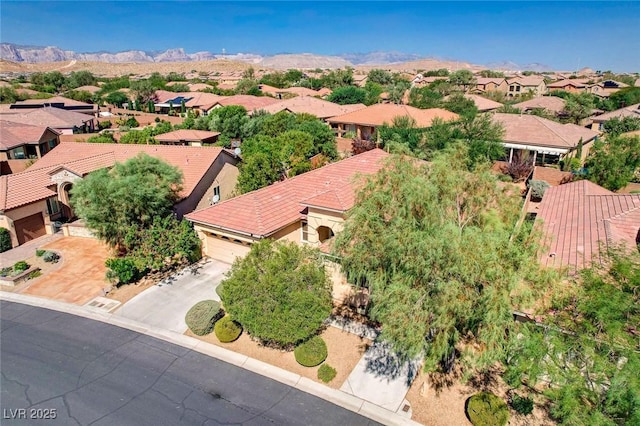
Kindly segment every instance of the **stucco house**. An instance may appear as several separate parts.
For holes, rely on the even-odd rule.
[[[28,99],[23,101],[19,101],[10,105],[10,110],[17,112],[49,107],[86,114],[86,115],[97,116],[99,109],[99,105],[78,101],[60,96],[55,96],[47,99]]]
[[[528,156],[534,165],[555,164],[564,159],[568,154],[577,155],[576,151],[582,142],[581,160],[585,159],[589,151],[599,134],[598,132],[573,124],[562,124],[535,115],[495,113],[492,117],[495,122],[499,123],[504,127],[505,133],[502,143],[507,151],[507,158],[510,163],[517,154]]]
[[[50,106],[46,106],[41,108],[28,110],[28,112],[20,113],[4,113],[0,114],[0,120],[9,121],[23,124],[48,127],[55,130],[61,134],[90,133],[94,131],[96,126],[96,119],[91,115],[67,110]]]
[[[173,131],[155,136],[154,139],[161,144],[166,145],[181,145],[198,146],[211,145],[216,143],[221,132],[216,132],[197,130],[183,129]]]
[[[552,96],[543,96],[514,104],[511,106],[527,113],[536,110],[542,110],[555,115],[561,115],[565,109],[566,101],[560,97]]]
[[[445,121],[455,121],[460,118],[458,114],[440,108],[422,109],[415,108],[407,105],[386,104],[380,103],[363,108],[341,115],[329,118],[327,121],[335,130],[338,137],[342,137],[346,132],[354,132],[358,138],[365,139],[370,139],[374,134],[377,128],[385,123],[391,125],[395,117],[409,117],[416,121],[416,127],[423,128],[430,127],[434,119],[439,118]]]
[[[233,195],[238,174],[236,165],[239,160],[231,153],[219,147],[199,147],[152,145],[104,144],[63,142],[25,171],[0,177],[0,226],[9,229],[14,247],[43,235],[57,231],[54,223],[62,218],[72,220],[75,215],[70,203],[70,192],[73,184],[95,170],[112,167],[116,162],[124,162],[142,152],[161,159],[181,170],[184,177],[181,199],[174,205],[174,211],[178,217],[227,199]]]
[[[185,215],[186,219],[194,223],[194,227],[203,243],[203,253],[215,259],[231,263],[238,257],[245,257],[253,243],[265,238],[290,241],[300,244],[308,244],[318,247],[325,243],[342,230],[346,212],[354,206],[357,184],[355,180],[356,176],[374,174],[383,167],[384,160],[389,154],[379,149],[370,151],[339,161],[255,191],[239,196],[216,205]]]
[[[622,119],[626,117],[631,117],[640,119],[640,104],[635,104],[627,107],[622,108],[599,115],[592,118],[592,130],[602,131],[604,130],[603,126],[605,122],[615,118]]]
[[[59,139],[60,133],[50,127],[44,126],[38,126],[2,120],[0,120],[0,161],[32,159],[36,159],[40,158],[60,143]]]
[[[481,93],[493,91],[506,92],[508,91],[509,86],[506,79],[502,77],[501,78],[479,77],[476,80],[476,86],[473,90],[473,92]]]
[[[536,96],[541,96],[547,92],[547,88],[543,77],[532,75],[534,76],[519,77],[511,79],[507,81],[508,88],[507,93],[508,96],[515,96],[523,94],[532,93]]]
[[[361,109],[366,108],[364,104],[341,105],[314,97],[308,96],[299,96],[288,99],[266,106],[261,109],[269,113],[274,114],[282,111],[286,111],[297,114],[302,113],[310,114],[315,116],[322,120],[341,115]]]

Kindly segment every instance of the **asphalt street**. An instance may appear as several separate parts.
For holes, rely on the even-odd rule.
[[[155,426],[239,424],[254,425],[361,425],[378,424],[371,420],[326,401],[273,380],[173,344],[104,323],[54,311],[11,302],[1,301],[0,306],[0,365],[1,369],[0,422],[4,425],[146,425]]]

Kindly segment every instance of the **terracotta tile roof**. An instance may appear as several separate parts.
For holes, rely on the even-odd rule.
[[[237,105],[245,107],[246,110],[250,112],[256,110],[262,109],[272,104],[280,102],[280,100],[265,96],[239,95],[235,95],[222,98],[215,103],[222,106],[226,106]]]
[[[640,118],[640,104],[636,104],[616,110],[594,117],[593,116],[593,121],[598,123],[607,121],[614,118],[620,118],[631,117]]]
[[[535,166],[534,169],[532,179],[535,180],[540,180],[544,181],[548,183],[552,186],[556,186],[570,182],[573,180],[574,176],[571,172],[565,172],[555,168],[551,167],[547,167]]]
[[[280,94],[281,93],[285,93],[294,94],[298,96],[319,96],[318,92],[314,90],[308,88],[302,87],[291,87],[289,88],[283,89],[279,89]]]
[[[322,88],[317,91],[318,95],[322,97],[330,95],[332,92],[332,90],[328,88]]]
[[[566,101],[560,97],[552,96],[543,96],[511,105],[515,108],[525,111],[529,109],[536,109],[540,108],[557,114],[563,111],[566,105]]]
[[[213,86],[203,83],[191,83],[193,84],[189,84],[189,89],[193,92],[195,92],[209,89],[213,89]]]
[[[375,149],[325,166],[292,178],[240,196],[192,213],[185,216],[191,221],[218,228],[231,230],[260,237],[266,237],[287,226],[300,220],[307,204],[341,211],[349,210],[354,204],[354,195],[357,184],[354,180],[358,174],[373,174],[383,167],[383,161],[389,154],[379,149]]]
[[[163,142],[198,141],[203,141],[209,139],[214,138],[220,135],[220,132],[215,132],[196,130],[182,129],[177,130],[158,135],[154,137],[157,141]]]
[[[184,198],[188,197],[216,159],[224,150],[219,147],[203,147],[156,145],[104,144],[72,142],[62,142],[49,153],[24,172],[10,175],[9,182],[3,175],[3,181],[0,181],[0,193],[4,194],[4,199],[0,198],[0,210],[6,210],[37,201],[52,195],[52,191],[45,188],[51,184],[49,173],[53,170],[63,167],[85,174],[96,169],[112,166],[116,162],[123,162],[141,152],[159,158],[180,169],[184,175],[183,190],[180,195]]]
[[[85,114],[53,107],[42,107],[25,113],[13,114],[4,114],[0,115],[0,119],[19,123],[50,127],[54,129],[71,129],[75,127],[81,127],[86,123],[95,119],[91,116]]]
[[[14,104],[17,105],[38,105],[56,103],[60,103],[65,105],[65,107],[71,106],[82,107],[98,107],[94,104],[91,104],[67,98],[60,96],[55,96],[50,98],[44,99],[28,99],[23,101],[19,101]]]
[[[440,108],[422,109],[415,108],[407,105],[385,104],[375,104],[362,109],[342,115],[330,118],[326,121],[333,123],[338,123],[355,124],[375,127],[383,125],[384,123],[391,124],[394,118],[400,116],[408,116],[413,118],[416,122],[418,127],[429,127],[435,118],[440,118],[446,121],[453,121],[459,119],[459,115]]]
[[[505,130],[505,134],[503,140],[506,143],[564,149],[571,149],[577,146],[580,140],[586,143],[597,137],[599,133],[573,124],[562,124],[537,116],[525,114],[517,114],[495,113],[493,116],[493,120],[502,124]]]
[[[311,114],[321,119],[337,116],[353,111],[353,109],[317,98],[308,96],[300,96],[269,105],[262,109],[272,114],[285,110],[295,113],[306,113]],[[357,104],[357,109],[365,108],[364,104]]]
[[[483,97],[478,95],[472,94],[465,94],[464,97],[473,101],[476,106],[480,112],[488,111],[492,110],[497,109],[503,106],[503,104]]]
[[[577,88],[584,88],[587,86],[586,81],[588,80],[578,79],[565,79],[548,84],[547,87],[551,89],[560,89],[569,86],[573,86]]]
[[[545,193],[537,216],[548,246],[541,254],[540,261],[544,266],[555,267],[569,267],[570,272],[574,272],[594,262],[600,262],[600,243],[605,247],[625,242],[628,248],[635,249],[637,235],[640,230],[640,195],[615,194],[587,180],[582,180],[550,188]]]
[[[478,77],[475,82],[479,85],[486,85],[492,83],[499,85],[504,81],[505,81],[505,78],[499,78],[501,77],[496,78],[488,77]]]
[[[56,131],[47,127],[30,125],[8,121],[0,120],[0,150],[7,150],[26,144],[38,144],[48,129],[49,130],[58,136]]]
[[[531,75],[533,76],[517,77],[512,79],[506,80],[509,85],[516,83],[522,86],[527,87],[536,87],[540,85],[540,84],[544,82],[544,78],[540,76]]]

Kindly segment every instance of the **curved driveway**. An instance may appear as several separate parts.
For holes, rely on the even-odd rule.
[[[371,420],[299,390],[221,361],[151,337],[100,322],[37,307],[0,301],[1,330],[0,359],[2,367],[0,405],[3,425],[33,424],[62,425],[201,425],[233,424],[264,425],[356,425],[376,424]],[[36,420],[28,417],[53,412],[57,415],[55,420]],[[26,419],[14,419],[24,413],[19,409],[26,409]]]

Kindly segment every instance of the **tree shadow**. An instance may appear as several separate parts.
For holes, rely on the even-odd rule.
[[[385,342],[375,342],[368,350],[365,354],[366,365],[365,371],[373,374],[377,377],[384,377],[393,380],[404,377],[407,386],[410,386],[414,379],[417,375],[421,366],[421,359],[417,358],[411,358],[408,356],[397,352],[392,349],[391,345]]]

